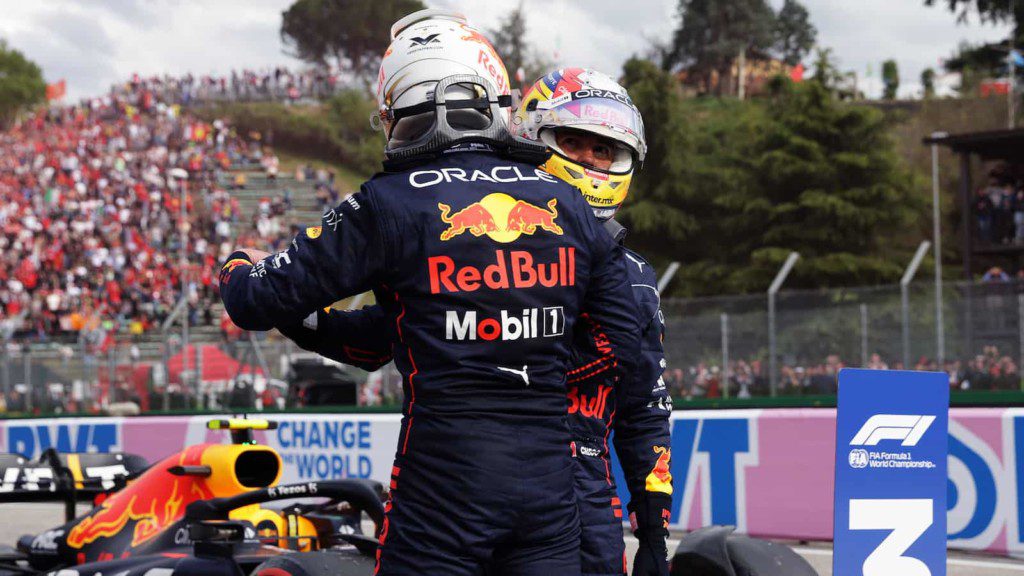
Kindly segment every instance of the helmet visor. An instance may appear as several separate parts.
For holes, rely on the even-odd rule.
[[[622,175],[631,173],[636,165],[636,154],[634,150],[608,134],[606,130],[590,125],[585,126],[562,127],[540,131],[540,140],[559,155],[574,163],[589,169],[609,174]],[[609,167],[598,167],[586,162],[565,150],[558,143],[558,133],[562,131],[577,131],[595,134],[612,141],[612,160]]]
[[[638,156],[643,153],[640,149],[643,127],[639,113],[635,107],[611,98],[599,97],[591,97],[568,99],[563,98],[538,103],[537,110],[543,117],[542,124],[554,128],[573,128],[595,133],[615,140],[627,146]]]

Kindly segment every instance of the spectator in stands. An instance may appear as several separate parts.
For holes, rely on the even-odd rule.
[[[731,389],[735,391],[736,398],[749,398],[752,394],[751,390],[754,385],[754,374],[750,364],[743,359],[738,362],[734,362],[734,367],[732,370],[732,379],[735,387]]]
[[[678,368],[670,369],[665,371],[666,384],[674,397],[680,397],[684,396],[685,388],[684,374],[682,369]]]
[[[994,207],[989,192],[989,188],[978,189],[973,206],[973,210],[976,220],[978,228],[978,237],[981,244],[988,244],[992,243],[992,233],[993,211]]]
[[[801,366],[794,367],[787,365],[783,365],[780,371],[780,375],[777,392],[781,395],[799,395],[803,394],[804,380],[807,371]]]
[[[1013,221],[1015,209],[1015,192],[1012,187],[1005,181],[994,189],[993,204],[994,208],[993,213],[993,242],[1000,244],[1006,244],[1010,242],[1014,236],[1013,225]]]
[[[261,163],[265,171],[268,181],[276,182],[279,168],[279,160],[273,150],[268,148],[264,153]]]
[[[1014,211],[1013,220],[1015,232],[1013,238],[1013,242],[1018,245],[1024,244],[1024,185],[1018,182],[1014,195],[1013,203],[1014,207]]]
[[[321,211],[325,211],[329,209],[334,205],[331,202],[331,195],[325,183],[318,182],[315,189],[315,196]]]
[[[997,266],[994,266],[985,273],[982,278],[982,282],[994,283],[1001,282],[1008,282],[1011,280],[1009,275],[1001,268]]]
[[[228,75],[223,76],[207,75],[198,77],[188,74],[178,77],[167,75],[144,78],[136,74],[130,82],[113,87],[115,93],[146,91],[149,95],[146,106],[152,106],[154,102],[165,102],[177,104],[187,104],[197,100],[202,102],[223,100],[242,101],[265,100],[291,102],[307,99],[322,99],[332,96],[342,87],[339,70],[320,67],[297,71],[279,67],[259,70],[234,70]]]

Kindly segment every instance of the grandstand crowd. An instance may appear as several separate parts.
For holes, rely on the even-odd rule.
[[[673,396],[685,399],[704,398],[722,398],[727,384],[730,396],[744,398],[771,393],[766,363],[760,360],[739,360],[729,362],[728,379],[719,364],[702,362],[687,368],[670,367],[663,376]],[[1021,390],[1021,375],[1017,364],[1011,356],[1001,353],[996,345],[985,345],[981,353],[965,362],[958,360],[945,361],[941,367],[935,359],[921,357],[912,366],[906,367],[901,360],[888,364],[879,353],[872,354],[864,369],[893,370],[945,371],[949,376],[950,390]],[[829,395],[837,392],[837,378],[839,371],[848,365],[836,354],[830,354],[822,362],[781,365],[776,394],[788,396]],[[860,367],[860,362],[852,366]]]
[[[282,220],[291,205],[287,197],[265,198],[253,214],[240,214],[238,201],[229,193],[222,172],[239,162],[277,171],[277,158],[255,135],[238,135],[225,120],[205,122],[158,98],[146,82],[131,82],[107,96],[78,105],[45,109],[0,133],[0,231],[0,336],[41,340],[81,334],[90,345],[101,346],[117,331],[142,334],[165,320],[186,283],[192,323],[220,321],[211,317],[216,266],[236,244],[275,249],[294,234]],[[188,187],[185,265],[181,265],[179,222],[181,187]]]
[[[342,86],[339,73],[322,67],[299,70],[293,70],[286,67],[232,70],[229,75],[194,75],[190,73],[179,76],[163,75],[145,77],[135,74],[129,83],[116,85],[112,89],[112,93],[121,96],[130,96],[141,91],[147,91],[156,99],[163,102],[186,105],[197,102],[222,101],[267,101],[294,102],[302,100],[316,100],[333,96]]]
[[[1009,167],[1001,166],[991,172],[986,186],[981,187],[976,191],[973,208],[977,228],[976,233],[979,241],[983,244],[1024,244],[1024,178],[1019,177]],[[1024,269],[1018,272],[1018,277],[1024,278]]]

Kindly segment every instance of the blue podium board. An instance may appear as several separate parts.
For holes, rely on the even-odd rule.
[[[834,545],[833,575],[838,576],[944,576],[946,572],[946,513],[949,391],[948,378],[945,373],[843,369],[839,374],[835,476]]]

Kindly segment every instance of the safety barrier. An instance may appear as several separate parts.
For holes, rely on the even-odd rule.
[[[672,474],[676,482],[672,514],[674,526],[689,529],[709,524],[734,524],[742,531],[758,536],[807,540],[831,540],[835,436],[835,409],[782,409],[675,411],[672,418]],[[1004,553],[1024,553],[1024,509],[1019,505],[1024,491],[1024,408],[955,408],[951,410],[949,449],[949,489],[948,531],[950,547]],[[281,414],[273,417],[281,423],[277,431],[256,431],[256,440],[279,450],[284,461],[283,482],[356,476],[387,482],[399,433],[399,414],[356,414]],[[33,457],[50,445],[64,451],[122,451],[139,454],[154,461],[189,444],[226,441],[225,433],[204,428],[209,416],[162,416],[123,418],[78,418],[0,421],[0,450]],[[616,464],[620,492],[624,482]]]

